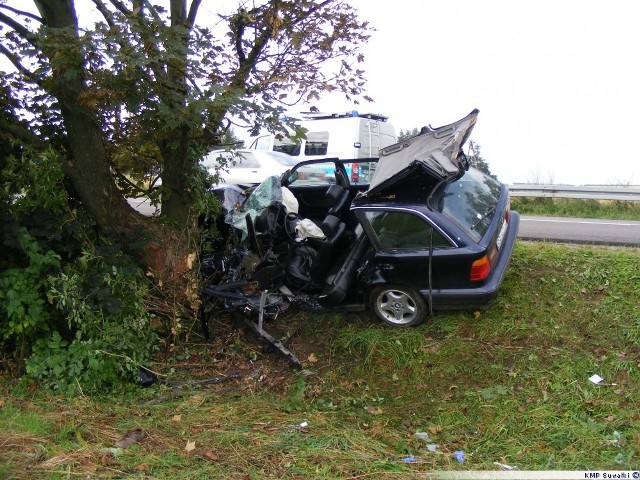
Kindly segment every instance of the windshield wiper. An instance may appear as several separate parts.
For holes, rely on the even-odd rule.
[[[471,226],[471,230],[473,230],[489,216],[495,212],[497,208],[497,205],[493,205],[490,209],[486,211],[484,215],[483,214],[475,224]]]

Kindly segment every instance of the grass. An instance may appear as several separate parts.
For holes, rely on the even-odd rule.
[[[562,217],[611,219],[640,221],[640,202],[634,201],[607,201],[572,199],[537,198],[531,197],[512,197],[511,200],[513,209],[524,215],[557,216]]]
[[[275,354],[264,353],[251,337],[220,323],[214,344],[188,344],[151,367],[175,378],[214,376],[236,367],[243,379],[218,386],[173,388],[164,385],[96,398],[64,398],[5,379],[0,384],[0,478],[182,478],[186,479],[303,478],[335,479],[350,478],[422,478],[430,470],[497,470],[494,461],[516,466],[521,470],[572,470],[637,469],[640,465],[640,388],[639,384],[640,338],[640,250],[518,243],[497,304],[485,311],[440,313],[421,328],[395,329],[381,325],[369,314],[314,315],[291,311],[268,328],[280,331],[299,331],[290,348],[302,359],[308,371],[294,374]],[[147,434],[139,443],[119,451],[109,450],[124,432],[140,426]],[[596,373],[605,378],[603,385],[593,385],[587,378]],[[466,461],[458,464],[452,453],[464,450]],[[437,454],[429,451],[425,443],[438,444]],[[420,439],[415,433],[428,434],[430,442]]]

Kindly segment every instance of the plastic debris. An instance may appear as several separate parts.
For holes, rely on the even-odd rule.
[[[430,443],[432,444],[427,444],[426,447],[428,451],[434,453],[438,453],[438,449],[439,445],[438,444]]]
[[[465,455],[463,451],[461,450],[459,450],[454,452],[454,457],[459,463],[463,463],[465,460]]]
[[[415,463],[417,459],[415,456],[408,456],[403,459],[404,463]]]
[[[304,429],[308,427],[309,425],[307,421],[305,421],[301,422],[298,426],[299,428]]]
[[[588,380],[591,382],[597,385],[601,383],[604,379],[605,378],[603,378],[597,374],[595,374],[588,378]]]
[[[494,464],[503,470],[510,471],[517,470],[517,467],[502,463],[498,462],[494,462]]]
[[[609,440],[610,443],[617,446],[622,446],[625,444],[625,440],[623,436],[618,432],[614,431],[612,436],[613,438]]]
[[[429,434],[426,432],[415,432],[415,436],[426,443],[432,442],[431,441]]]

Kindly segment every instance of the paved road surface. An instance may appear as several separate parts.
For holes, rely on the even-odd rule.
[[[611,220],[550,217],[521,216],[519,232],[519,238],[530,240],[545,240],[576,243],[635,246],[640,247],[640,222]],[[129,203],[140,212],[146,215],[152,215],[157,209],[149,204],[148,200],[142,199],[129,199]]]
[[[636,221],[570,218],[522,216],[519,231],[519,238],[533,240],[543,240],[560,241],[572,243],[582,243],[616,245],[640,246],[640,222]]]

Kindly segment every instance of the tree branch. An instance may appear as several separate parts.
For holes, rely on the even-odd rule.
[[[106,6],[102,1],[103,0],[93,0],[94,4],[105,20],[110,27],[114,26],[113,14]]]
[[[33,41],[28,38],[32,35],[32,32],[12,18],[0,12],[0,22],[1,22],[10,27],[23,38],[33,45],[34,45]]]
[[[128,15],[132,13],[121,1],[117,0],[109,0],[112,5],[119,11],[124,15]]]
[[[46,147],[47,142],[42,141],[39,137],[29,130],[21,125],[16,124],[7,122],[3,119],[0,119],[0,131],[7,132],[14,137],[24,142],[37,147],[42,148]]]
[[[162,20],[158,14],[155,7],[147,0],[141,0],[142,3],[147,6],[147,10],[148,9],[150,13],[157,22],[162,23]]]
[[[0,51],[16,68],[16,69],[31,81],[37,85],[41,85],[41,82],[36,79],[33,72],[29,70],[20,63],[19,57],[12,52],[8,50],[5,46],[0,44]]]
[[[5,9],[15,14],[27,17],[28,18],[32,19],[39,22],[39,23],[43,23],[43,22],[42,18],[38,16],[25,11],[20,10],[10,7],[9,6],[0,4],[0,9]]]
[[[187,22],[189,29],[193,28],[200,4],[201,4],[201,0],[193,0],[190,8],[188,13]]]

